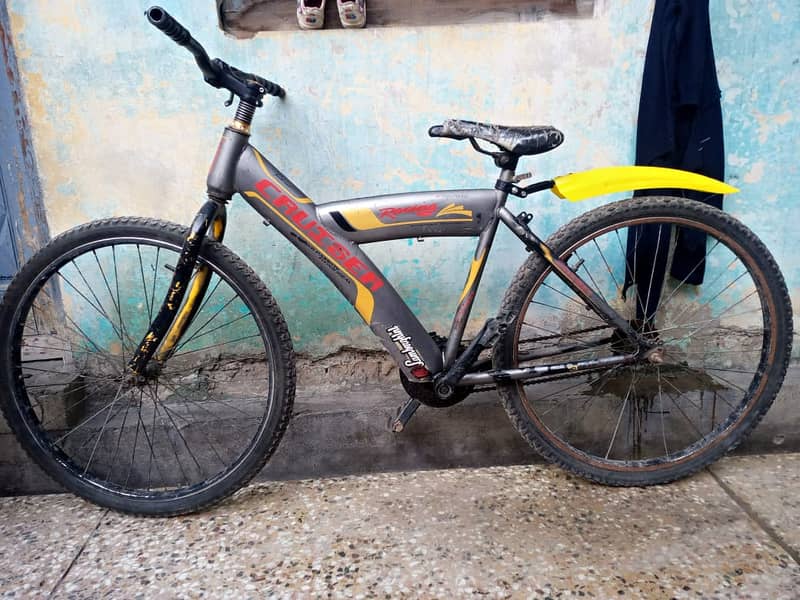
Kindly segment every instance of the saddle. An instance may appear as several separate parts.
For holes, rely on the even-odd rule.
[[[564,141],[564,136],[561,131],[551,126],[510,127],[455,119],[448,119],[443,124],[431,127],[428,134],[432,137],[439,137],[459,140],[472,139],[479,139],[489,142],[510,153],[519,156],[541,154],[557,147]]]

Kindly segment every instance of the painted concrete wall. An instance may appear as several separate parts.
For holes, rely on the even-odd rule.
[[[632,162],[636,112],[652,1],[622,0],[604,3],[596,18],[467,26],[266,33],[249,40],[230,39],[218,30],[213,1],[163,0],[164,7],[178,17],[213,55],[282,83],[290,93],[284,102],[270,101],[257,117],[252,141],[317,202],[393,191],[492,186],[496,173],[491,161],[473,152],[466,143],[428,139],[427,127],[451,116],[513,124],[557,124],[566,134],[566,143],[556,151],[520,164],[543,178],[590,167]],[[224,94],[204,85],[189,55],[148,25],[142,15],[147,2],[99,3],[84,0],[8,0],[8,7],[26,93],[50,228],[53,234],[94,217],[129,214],[155,216],[187,223],[203,199],[205,173],[230,112],[223,107]],[[710,0],[725,119],[729,181],[743,191],[725,206],[755,230],[774,252],[787,277],[795,304],[800,306],[800,259],[796,251],[796,190],[800,188],[800,172],[796,158],[800,119],[800,5],[794,0]],[[230,210],[228,243],[259,271],[283,307],[298,349],[319,356],[343,346],[376,347],[370,332],[332,286],[272,230],[267,230],[239,199]],[[368,250],[429,327],[445,332],[468,268],[472,239],[388,242]],[[492,314],[524,253],[509,235],[500,235],[476,307],[476,321]],[[536,213],[535,230],[546,235],[576,214],[610,198],[574,205],[543,196],[510,204]]]

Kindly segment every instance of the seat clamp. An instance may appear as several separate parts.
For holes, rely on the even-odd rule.
[[[553,188],[555,184],[553,180],[540,181],[525,187],[520,187],[512,183],[498,179],[495,184],[495,189],[508,194],[522,198],[524,198],[533,193]]]

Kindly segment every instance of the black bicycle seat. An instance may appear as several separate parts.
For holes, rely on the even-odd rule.
[[[564,140],[564,134],[553,126],[510,127],[455,119],[448,119],[441,125],[432,126],[429,130],[429,136],[434,137],[441,137],[461,140],[473,138],[489,142],[508,152],[518,155],[533,155],[543,153],[558,147]]]

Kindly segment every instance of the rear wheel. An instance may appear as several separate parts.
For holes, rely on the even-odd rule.
[[[505,408],[521,434],[546,458],[589,479],[612,485],[645,485],[667,482],[689,474],[712,462],[740,442],[765,414],[781,386],[790,356],[792,333],[791,305],[783,278],[772,256],[760,240],[732,216],[687,199],[647,197],[608,204],[581,216],[554,234],[548,244],[582,279],[637,328],[661,347],[663,363],[646,362],[499,386]],[[632,352],[632,348],[565,285],[541,257],[532,255],[519,271],[504,299],[503,309],[516,317],[495,350],[494,366],[502,369],[585,360]]]
[[[187,231],[177,225],[146,219],[118,218],[85,224],[54,239],[23,268],[6,292],[0,317],[0,336],[9,341],[0,348],[0,383],[5,391],[1,409],[20,442],[45,472],[71,491],[91,501],[120,511],[148,515],[175,515],[205,508],[237,490],[258,472],[275,449],[290,419],[295,379],[291,341],[280,310],[261,281],[238,257],[217,242],[205,243],[198,262],[211,270],[208,290],[198,312],[170,358],[158,368],[152,360],[145,376],[133,378],[125,368],[165,297]]]

